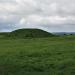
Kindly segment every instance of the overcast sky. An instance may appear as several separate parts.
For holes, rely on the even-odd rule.
[[[10,31],[15,29],[26,28],[38,28],[46,30],[52,32],[59,32],[57,31],[64,32],[74,32],[75,30],[75,0],[0,0],[0,31]]]

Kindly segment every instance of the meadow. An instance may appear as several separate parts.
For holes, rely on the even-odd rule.
[[[70,35],[72,36],[67,36],[53,37],[37,38],[20,39],[9,39],[5,38],[4,40],[4,38],[2,39],[1,37],[0,42],[0,75],[75,75],[75,36],[74,36]]]

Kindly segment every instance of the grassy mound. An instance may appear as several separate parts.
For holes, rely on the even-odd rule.
[[[47,32],[40,29],[19,29],[17,30],[16,30],[10,33],[9,36],[9,37],[13,37],[16,38],[14,37],[23,38],[29,38],[27,37],[32,38],[45,37],[55,36],[52,34]]]

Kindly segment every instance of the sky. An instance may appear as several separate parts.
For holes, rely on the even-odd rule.
[[[0,0],[0,32],[6,32],[11,31],[16,29],[27,28],[37,28],[45,30],[49,32],[75,32],[75,0]]]

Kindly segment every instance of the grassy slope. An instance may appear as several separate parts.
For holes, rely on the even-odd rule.
[[[13,39],[5,40],[0,39],[0,75],[75,75],[75,41],[74,37],[53,37],[49,38],[45,38],[29,39]]]

